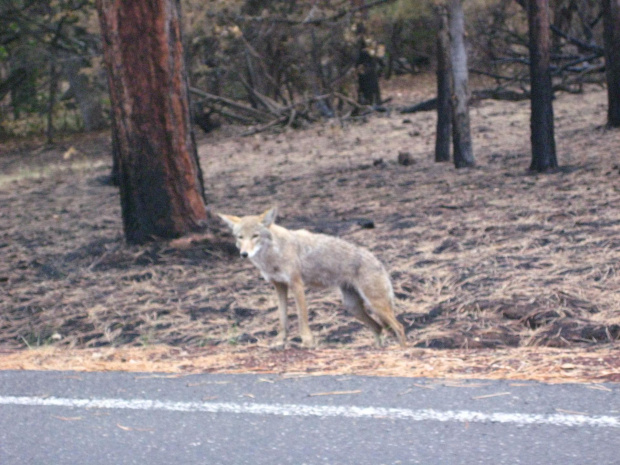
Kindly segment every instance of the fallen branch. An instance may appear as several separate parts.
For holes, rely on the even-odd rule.
[[[433,98],[407,107],[405,107],[400,109],[400,113],[405,114],[420,112],[425,111],[432,111],[437,109],[437,98]]]
[[[526,76],[507,76],[476,69],[470,69],[469,72],[473,74],[481,75],[490,77],[496,80],[501,80],[511,82],[529,82]]]
[[[507,101],[521,101],[526,100],[530,98],[530,92],[519,92],[507,89],[498,88],[496,89],[488,89],[473,91],[472,94],[472,99],[477,100],[482,100],[489,99]]]
[[[245,124],[252,124],[256,121],[255,120],[232,113],[221,108],[212,108],[213,112],[217,114],[219,114],[225,117],[236,121]]]
[[[281,115],[284,108],[279,103],[255,90],[246,80],[241,77],[240,76],[240,80],[248,92],[259,102],[263,105],[266,110],[273,114],[277,116]]]
[[[209,93],[196,88],[190,87],[190,93],[197,95],[208,101],[221,104],[246,113],[262,121],[270,120],[270,115],[253,108],[249,106],[227,98]]]
[[[359,103],[353,99],[340,93],[336,92],[332,94],[338,98],[348,103],[356,108],[356,109],[361,110],[367,110],[371,109],[371,107],[367,105],[363,105]]]
[[[283,118],[276,119],[265,125],[258,127],[252,129],[241,134],[241,136],[248,136],[263,132],[279,124],[281,124],[285,123],[288,119],[288,117],[281,117]]]
[[[473,101],[489,99],[508,101],[519,101],[526,100],[530,98],[529,92],[519,92],[507,89],[499,88],[495,89],[491,89],[477,90],[472,92],[471,99]],[[406,114],[427,111],[434,111],[437,107],[437,98],[432,98],[416,104],[399,109],[401,114]]]
[[[190,92],[204,99],[209,106],[211,112],[217,113],[227,118],[246,124],[260,124],[241,134],[245,136],[260,133],[279,125],[290,127],[294,126],[300,119],[311,122],[317,121],[310,112],[313,103],[319,104],[327,99],[336,98],[349,105],[353,109],[346,112],[345,118],[355,113],[364,115],[368,113],[386,111],[385,107],[359,104],[356,100],[341,93],[336,92],[309,97],[307,96],[301,101],[291,103],[285,106],[253,89],[249,83],[243,80],[242,81],[248,92],[265,110],[261,110],[251,107],[247,104],[216,95],[194,88],[190,88]],[[387,103],[392,99],[386,99],[381,103]]]

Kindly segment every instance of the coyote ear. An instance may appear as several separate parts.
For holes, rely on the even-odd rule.
[[[217,214],[227,225],[230,229],[233,229],[235,225],[239,223],[242,220],[239,217],[230,215],[226,215],[218,213]]]
[[[274,222],[276,218],[277,214],[277,207],[274,207],[264,212],[260,217],[261,222],[264,226],[268,227],[272,225]]]

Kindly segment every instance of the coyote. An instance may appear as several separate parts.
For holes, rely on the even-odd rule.
[[[242,257],[248,257],[260,271],[263,277],[274,285],[278,300],[280,328],[274,347],[283,347],[287,339],[287,301],[288,289],[292,291],[297,309],[299,329],[304,347],[312,347],[314,343],[309,325],[304,290],[304,285],[324,287],[335,286],[340,288],[343,302],[356,318],[372,329],[377,344],[381,344],[380,334],[383,328],[390,328],[396,335],[402,347],[406,347],[406,337],[402,324],[394,317],[394,294],[388,274],[378,259],[367,250],[332,236],[312,233],[305,230],[289,230],[274,223],[278,210],[274,207],[257,216],[240,217],[217,214],[231,229]]]

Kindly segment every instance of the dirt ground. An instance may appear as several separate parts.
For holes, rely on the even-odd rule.
[[[237,215],[256,213],[278,204],[281,225],[337,235],[374,251],[390,272],[397,298],[398,318],[406,326],[411,348],[401,351],[391,337],[386,348],[373,348],[371,333],[343,311],[336,291],[308,291],[312,328],[320,344],[316,350],[301,350],[296,337],[287,351],[269,351],[278,324],[274,294],[249,262],[214,249],[207,241],[157,243],[139,247],[124,244],[117,189],[104,183],[111,166],[108,133],[69,137],[50,149],[35,140],[9,142],[0,148],[0,368],[158,371],[178,373],[200,371],[236,372],[247,371],[315,374],[332,372],[407,376],[492,377],[554,381],[620,381],[620,131],[605,130],[606,91],[592,86],[582,95],[559,94],[554,102],[559,172],[543,175],[527,174],[530,159],[528,102],[479,101],[471,110],[472,132],[477,168],[459,170],[433,161],[435,113],[401,115],[394,108],[429,98],[430,77],[409,81],[393,81],[384,88],[394,110],[344,122],[335,121],[298,130],[241,137],[239,128],[227,127],[198,140],[209,206],[214,210]],[[398,152],[409,152],[414,162],[406,167],[396,162]],[[296,336],[296,318],[291,316],[292,336]]]

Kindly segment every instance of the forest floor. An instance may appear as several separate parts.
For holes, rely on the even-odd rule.
[[[410,347],[403,350],[389,337],[385,348],[374,348],[371,333],[343,310],[336,291],[308,290],[311,326],[320,345],[314,350],[300,349],[297,337],[285,351],[270,350],[278,324],[274,293],[250,262],[212,247],[208,241],[172,241],[132,247],[123,240],[118,190],[104,182],[111,168],[109,133],[67,137],[50,148],[35,140],[10,141],[0,146],[0,369],[126,370],[172,372],[278,372],[293,375],[340,373],[410,376],[534,379],[549,381],[620,381],[620,131],[606,130],[606,90],[592,86],[581,95],[559,94],[554,102],[557,151],[561,167],[556,173],[530,174],[529,102],[480,101],[471,110],[472,132],[477,168],[455,170],[452,164],[433,162],[435,112],[403,115],[393,111],[342,122],[332,121],[303,129],[241,137],[239,128],[225,127],[198,140],[209,208],[238,216],[257,213],[278,204],[280,225],[337,235],[372,250],[387,267],[395,288],[398,318],[406,326]],[[389,82],[384,91],[395,107],[419,102],[433,92],[429,77]],[[396,162],[399,152],[409,152],[414,162],[406,167]],[[294,307],[290,301],[291,333],[297,335]]]

